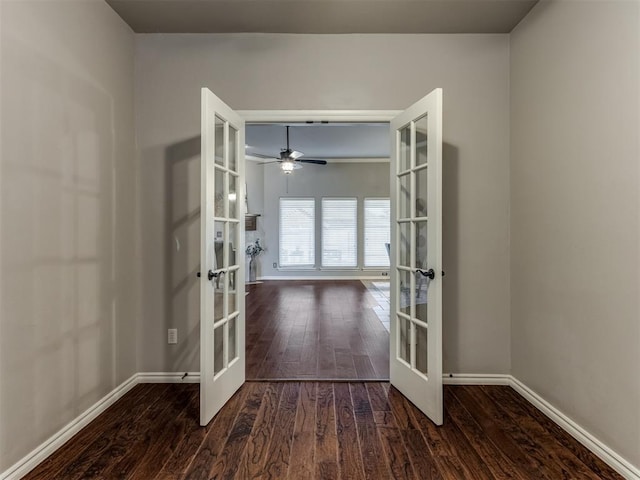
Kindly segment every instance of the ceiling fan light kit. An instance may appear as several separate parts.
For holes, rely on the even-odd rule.
[[[326,165],[327,161],[323,159],[317,159],[299,158],[304,156],[304,153],[290,149],[289,130],[290,126],[286,126],[286,149],[282,149],[278,158],[274,156],[271,156],[258,153],[252,154],[260,158],[267,158],[265,159],[273,158],[274,161],[261,163],[260,165],[264,165],[274,163],[280,163],[281,169],[285,174],[289,175],[294,170],[302,167],[301,163],[321,165]]]
[[[288,175],[289,174],[294,170],[294,163],[291,161],[283,161],[281,164],[281,168],[284,173]]]

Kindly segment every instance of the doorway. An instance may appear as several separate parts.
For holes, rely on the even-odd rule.
[[[248,281],[246,340],[246,380],[364,380],[387,381],[389,377],[389,299],[372,293],[388,292],[390,260],[387,247],[390,241],[389,124],[384,122],[308,122],[246,123],[246,167],[247,211],[250,215],[245,236],[247,251],[261,252],[250,261],[257,273],[257,281]],[[296,158],[293,172],[284,171],[281,155],[289,150]]]

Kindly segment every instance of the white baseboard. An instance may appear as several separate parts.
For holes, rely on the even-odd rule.
[[[633,465],[566,415],[551,404],[516,378],[510,375],[510,386],[516,390],[523,397],[540,410],[552,420],[592,452],[599,457],[626,479],[631,480],[640,480],[640,468]]]
[[[200,372],[141,372],[137,374],[137,383],[200,383]]]
[[[113,404],[138,383],[137,378],[137,374],[135,374],[110,392],[100,400],[73,420],[28,454],[8,469],[0,474],[0,480],[18,480],[24,476],[60,447]]]
[[[448,385],[510,385],[511,376],[507,374],[443,374],[443,384]]]

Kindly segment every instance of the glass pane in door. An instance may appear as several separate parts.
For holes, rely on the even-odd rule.
[[[424,271],[428,271],[427,250],[427,235],[428,223],[425,221],[415,223],[415,232],[416,234],[414,243],[415,255],[415,267]],[[427,297],[427,291],[430,279],[417,271],[415,276],[416,286],[415,296],[417,304],[424,304],[426,309]]]
[[[410,327],[411,321],[403,317],[398,316],[398,343],[399,341],[398,350],[398,357],[410,364]]]
[[[399,223],[399,237],[398,235],[399,246],[398,265],[403,266],[410,267],[410,252],[411,246],[410,242],[411,230],[411,223],[409,222]]]
[[[237,357],[237,335],[236,331],[237,327],[236,322],[236,317],[235,317],[228,321],[228,362],[230,362]]]
[[[237,172],[237,130],[233,126],[229,125],[228,151],[229,159],[228,167],[231,172]]]
[[[416,142],[415,146],[416,156],[416,166],[423,165],[427,163],[427,139],[428,119],[426,115],[415,121]]]
[[[214,246],[215,255],[214,262],[214,269],[216,270],[224,268],[224,243],[226,228],[226,222],[222,221],[214,221],[214,233],[215,231]]]
[[[238,264],[239,254],[238,249],[240,246],[240,226],[239,222],[229,222],[228,227],[229,233],[229,237],[228,250],[229,248],[228,263],[229,267],[237,266]]]
[[[229,250],[229,254],[228,258],[230,267],[237,266],[238,260],[239,234],[240,227],[239,223],[229,223],[229,242],[228,246]],[[229,315],[233,315],[239,308],[238,303],[240,299],[238,295],[238,289],[237,280],[238,268],[229,271],[228,276],[229,281],[228,300]]]
[[[399,167],[399,171],[405,171],[411,168],[411,127],[412,126],[408,125],[400,131],[399,155],[398,162]]]
[[[214,331],[214,375],[218,374],[224,367],[224,324],[220,324]]]
[[[426,269],[428,264],[427,261],[427,245],[428,221],[420,221],[415,223],[415,240],[414,244],[415,254],[415,264],[416,268]]]
[[[410,315],[411,299],[411,275],[409,271],[403,270],[398,270],[399,300],[398,311],[407,315],[408,316]]]
[[[228,176],[229,180],[229,184],[228,188],[229,188],[228,194],[229,204],[229,215],[228,213],[229,218],[237,218],[237,207],[238,203],[237,198],[237,179],[233,174],[229,173]]]
[[[214,216],[219,218],[225,216],[224,193],[224,178],[225,174],[223,171],[216,168],[214,173],[215,177],[214,186],[215,184],[214,211]]]
[[[223,166],[224,164],[224,127],[225,121],[216,116],[215,119],[215,135],[214,139],[215,159],[215,164]]]
[[[428,371],[427,350],[427,344],[428,330],[422,326],[417,324],[414,324],[416,331],[415,358],[415,368],[423,374],[427,375]]]
[[[427,217],[427,194],[428,168],[424,168],[415,172],[416,178],[415,190],[416,206],[416,210],[415,217]]]
[[[406,219],[411,217],[411,197],[410,186],[411,174],[407,174],[399,177],[399,212],[398,219]]]

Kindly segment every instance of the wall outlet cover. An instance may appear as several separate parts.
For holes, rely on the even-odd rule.
[[[178,338],[177,333],[177,329],[175,328],[171,328],[173,329],[168,329],[168,344],[177,344],[177,340]]]

